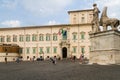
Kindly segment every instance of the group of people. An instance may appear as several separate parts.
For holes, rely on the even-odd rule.
[[[81,64],[87,64],[89,61],[86,56],[85,58],[84,55],[85,54],[81,54],[79,58],[80,65]],[[77,56],[72,56],[70,59],[75,62],[77,58],[75,57]]]
[[[57,63],[57,59],[60,60],[60,59],[55,56],[54,57],[50,57],[49,59],[52,63],[56,65]],[[85,60],[86,60],[88,59],[84,58],[84,54],[81,54],[79,59],[81,64],[85,62]],[[71,58],[75,63],[76,57],[76,56],[74,56]],[[15,61],[18,63],[20,62],[19,56],[18,59],[17,57]],[[5,62],[7,65],[7,57],[5,57]],[[33,60],[34,62],[34,59]]]
[[[18,57],[17,56],[16,61],[13,57],[13,61],[17,62],[18,63],[22,60]],[[7,57],[4,58],[5,60],[6,65],[8,62]]]

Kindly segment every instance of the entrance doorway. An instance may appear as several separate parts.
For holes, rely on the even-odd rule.
[[[64,47],[62,49],[62,56],[63,58],[67,58],[67,49],[68,48]]]

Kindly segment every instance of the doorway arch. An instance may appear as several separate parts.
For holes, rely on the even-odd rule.
[[[64,47],[62,49],[62,58],[67,58],[67,49],[68,48]]]

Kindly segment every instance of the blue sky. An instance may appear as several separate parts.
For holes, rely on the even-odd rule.
[[[16,27],[23,26],[21,27],[28,26],[34,26],[43,25],[60,24],[68,24],[69,22],[69,16],[67,12],[68,11],[74,10],[91,9],[93,3],[97,3],[100,10],[101,12],[104,6],[108,6],[108,16],[110,17],[114,17],[120,19],[120,0],[0,0],[0,27]]]

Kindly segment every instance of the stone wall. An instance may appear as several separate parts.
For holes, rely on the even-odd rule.
[[[119,31],[111,30],[110,31],[106,31],[94,33],[90,33],[91,46],[90,59],[90,63],[106,64],[116,64],[120,63],[120,33]]]
[[[5,57],[7,57],[7,58],[8,63],[10,61],[15,61],[19,56],[19,54],[17,53],[8,53],[6,56],[6,53],[0,53],[0,62],[5,62]]]

